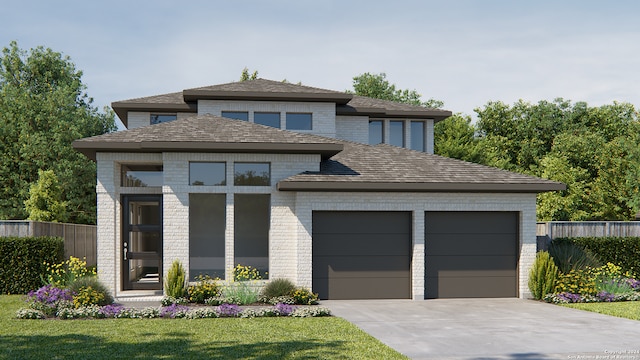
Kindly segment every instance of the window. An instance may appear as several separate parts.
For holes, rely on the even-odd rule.
[[[223,117],[240,120],[248,121],[249,119],[248,112],[227,111],[222,111],[221,116]]]
[[[383,143],[384,139],[384,134],[383,121],[379,120],[369,121],[369,144],[372,145]]]
[[[225,240],[226,218],[226,194],[192,194],[189,194],[189,267],[190,281],[195,281],[196,276],[201,275],[210,275],[213,279],[217,277],[221,279],[225,279]]]
[[[226,163],[222,162],[189,162],[189,184],[195,186],[204,185],[221,186],[226,185]]]
[[[234,185],[247,186],[270,186],[270,163],[234,163]]]
[[[163,169],[162,165],[122,165],[121,178],[121,186],[126,187],[138,187],[163,186]]]
[[[405,143],[404,139],[404,121],[389,121],[389,144],[400,147],[404,147]]]
[[[293,130],[312,130],[312,114],[308,113],[286,113],[286,129]]]
[[[255,112],[254,115],[254,121],[255,123],[273,127],[278,128],[280,128],[280,113],[271,113],[259,112]]]
[[[157,124],[176,120],[178,115],[174,114],[151,114],[150,117],[150,124]]]
[[[248,265],[254,267],[259,271],[261,276],[266,280],[268,271],[269,259],[269,239],[270,217],[270,194],[234,194],[234,264]]]
[[[411,121],[411,149],[418,151],[425,151],[425,122],[421,121]]]

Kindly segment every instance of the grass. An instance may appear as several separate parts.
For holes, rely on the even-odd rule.
[[[599,303],[583,303],[561,304],[562,306],[599,313],[608,315],[636,320],[640,320],[640,301],[628,301],[626,302],[613,302],[609,303],[605,302]]]
[[[4,295],[0,297],[0,359],[185,359],[407,359],[403,356],[343,319],[333,317],[311,318],[199,319],[195,320],[177,319],[118,319],[96,320],[20,320],[15,318],[15,312],[26,305],[21,296]]]

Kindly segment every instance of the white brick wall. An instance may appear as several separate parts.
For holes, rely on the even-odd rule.
[[[369,140],[369,116],[336,116],[336,137],[340,139],[362,143],[367,144]]]
[[[150,125],[150,120],[151,112],[142,112],[128,111],[128,124],[127,128],[132,129]],[[176,113],[177,119],[181,119],[198,115],[194,113],[187,113],[179,112]],[[162,111],[154,112],[155,113],[161,114],[168,113]]]
[[[312,113],[312,130],[291,130],[293,131],[318,135],[336,138],[335,103],[303,102],[286,102],[264,101],[236,101],[214,100],[198,100],[198,115],[209,114],[221,116],[222,111],[249,111],[249,121],[253,122],[254,116],[254,112],[280,112],[281,118],[281,128],[286,130],[286,112],[299,113]]]

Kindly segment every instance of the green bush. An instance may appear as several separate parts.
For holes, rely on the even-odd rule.
[[[558,242],[554,241],[549,247],[549,254],[561,273],[568,273],[573,270],[582,270],[588,267],[597,267],[601,266],[600,260],[590,251],[577,244],[571,242],[563,241]]]
[[[206,299],[219,296],[220,294],[220,287],[217,280],[213,279],[208,275],[200,275],[196,277],[197,284],[188,286],[188,298],[190,302],[204,304]]]
[[[109,290],[94,276],[87,276],[76,279],[68,285],[68,289],[72,292],[74,305],[77,307],[81,306],[94,305],[104,306],[113,303],[114,300]]]
[[[621,267],[626,272],[630,272],[634,278],[640,278],[640,237],[578,237],[574,238],[555,238],[553,242],[560,242],[565,241],[577,244],[589,250],[599,258],[604,263],[612,263]]]
[[[269,281],[265,286],[262,291],[262,295],[267,299],[285,296],[290,295],[296,288],[295,284],[291,280],[283,278],[278,278]]]
[[[180,261],[176,259],[169,270],[165,282],[165,287],[166,295],[171,297],[178,298],[183,297],[186,293],[186,274],[183,266]]]
[[[541,251],[536,254],[536,258],[530,271],[529,278],[529,288],[535,299],[540,300],[548,293],[552,293],[555,287],[557,276],[558,278],[558,268],[547,251]]]
[[[313,293],[308,289],[300,287],[293,291],[290,295],[295,300],[295,304],[302,305],[312,305],[317,304],[318,294]]]
[[[47,273],[46,263],[57,263],[63,260],[64,252],[64,242],[62,238],[56,237],[0,237],[0,294],[25,294],[32,290],[38,289],[43,285],[42,279]]]

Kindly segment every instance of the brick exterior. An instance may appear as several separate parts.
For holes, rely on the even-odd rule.
[[[368,144],[369,138],[369,117],[365,116],[336,116],[336,137],[345,140]]]
[[[137,112],[129,111],[128,114],[128,129],[132,129],[150,125],[150,120],[151,112]],[[177,119],[181,119],[193,116],[196,114],[192,113],[184,113],[178,112],[176,115]],[[156,113],[164,113],[159,111]]]

